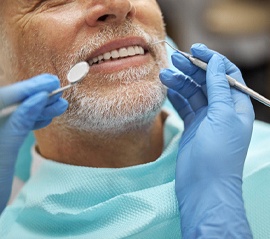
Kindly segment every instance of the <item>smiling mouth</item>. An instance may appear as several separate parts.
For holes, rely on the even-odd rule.
[[[88,61],[89,65],[91,66],[103,63],[104,62],[118,60],[130,57],[141,55],[145,55],[148,51],[143,48],[144,47],[137,45],[133,45],[135,46],[124,47],[110,51],[93,58]]]

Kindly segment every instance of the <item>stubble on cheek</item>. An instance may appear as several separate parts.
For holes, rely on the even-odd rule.
[[[71,67],[78,62],[86,59],[90,52],[95,50],[104,44],[117,38],[125,37],[128,35],[132,35],[145,37],[140,28],[134,28],[133,23],[130,21],[125,22],[122,26],[106,26],[97,33],[89,36],[79,42],[69,40],[69,42],[65,39],[69,38],[65,35],[59,37],[59,34],[53,29],[41,28],[44,24],[44,22],[36,21],[22,31],[18,38],[14,54],[17,58],[13,62],[13,68],[15,72],[19,72],[17,78],[21,80],[30,78],[36,75],[44,73],[56,74],[60,79],[62,85],[67,85],[66,75]],[[150,35],[155,35],[159,39],[163,39],[164,35],[165,35],[163,30],[159,31],[153,31],[152,29],[148,31]],[[145,40],[150,41],[150,38]]]
[[[23,30],[17,37],[14,49],[14,55],[16,55],[16,68],[14,67],[14,71],[18,72],[18,80],[28,79],[37,75],[45,73],[56,75],[61,79],[62,83],[66,84],[66,74],[69,69],[69,66],[66,66],[64,59],[67,58],[68,53],[66,52],[68,48],[64,44],[60,44],[56,35],[56,33],[52,35],[49,34],[38,25],[33,23]]]
[[[0,62],[1,66],[0,67],[2,71],[2,73],[0,77],[0,86],[3,86],[9,84],[14,83],[19,80],[17,68],[18,70],[18,63],[16,55],[9,36],[8,35],[7,27],[3,19],[1,17],[0,30]]]
[[[54,55],[57,50],[48,45],[47,36],[41,32],[35,30],[30,32],[26,39],[22,42],[19,50],[20,62],[20,69],[22,69],[24,76],[29,77],[40,74],[45,73],[57,74],[57,71],[54,65],[54,61],[56,60]]]

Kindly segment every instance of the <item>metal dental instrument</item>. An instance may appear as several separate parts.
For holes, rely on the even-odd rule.
[[[265,105],[269,107],[270,107],[270,100],[261,95],[248,87],[240,83],[235,79],[228,75],[226,75],[226,77],[230,85],[230,86],[234,87],[242,92],[247,94],[256,100]],[[174,50],[178,52],[188,59],[191,62],[195,65],[202,69],[206,71],[207,69],[207,63],[197,58],[196,58],[190,54],[181,51],[171,45],[171,44],[164,40],[160,40],[162,41],[158,41],[151,44],[153,45],[163,43],[165,43]]]
[[[66,90],[70,88],[80,81],[85,78],[85,77],[88,73],[90,69],[90,67],[88,63],[86,62],[79,62],[72,67],[68,73],[67,77],[69,84],[70,85],[65,86],[53,91],[49,94],[49,97],[51,97]],[[19,106],[21,104],[15,104],[0,110],[0,118],[4,118],[8,116],[14,112]]]
[[[88,73],[90,69],[90,67],[88,63],[86,62],[79,62],[71,68],[67,76],[68,82],[69,80],[69,85],[65,86],[54,91],[49,94],[49,98],[50,97],[66,90],[70,88],[77,83],[83,79]]]

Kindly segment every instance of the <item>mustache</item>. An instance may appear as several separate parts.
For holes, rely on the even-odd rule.
[[[155,48],[152,43],[161,39],[160,33],[150,30],[147,32],[138,25],[134,23],[133,24],[130,20],[126,20],[122,25],[116,24],[104,25],[98,32],[90,36],[89,38],[85,39],[85,42],[82,47],[73,54],[68,57],[71,63],[70,67],[78,62],[83,61],[91,54],[98,49],[107,43],[116,39],[123,38],[129,36],[134,36],[143,38],[146,43],[147,43],[150,53],[154,53]]]

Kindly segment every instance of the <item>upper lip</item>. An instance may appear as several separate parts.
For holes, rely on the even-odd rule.
[[[145,49],[144,50],[148,51],[148,45],[144,39],[139,37],[133,37],[131,38],[127,38],[117,39],[109,42],[105,44],[93,52],[87,57],[87,61],[89,61],[94,58],[111,51],[131,46],[140,46]]]

